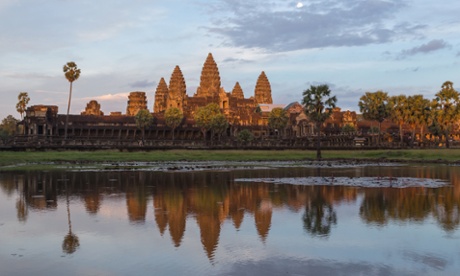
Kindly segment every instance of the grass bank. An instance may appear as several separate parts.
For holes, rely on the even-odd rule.
[[[140,152],[122,152],[114,150],[104,150],[102,151],[36,151],[16,152],[4,151],[0,152],[0,170],[13,169],[17,166],[23,169],[28,168],[37,168],[44,164],[58,164],[69,163],[74,164],[113,162],[143,162],[166,161],[264,161],[311,160],[315,159],[316,151],[298,150],[173,150]],[[408,150],[322,150],[323,159],[367,159],[371,160],[384,159],[395,161],[437,162],[454,163],[460,162],[460,149],[413,149]]]

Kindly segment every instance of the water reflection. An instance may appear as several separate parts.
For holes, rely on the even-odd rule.
[[[305,206],[305,212],[303,216],[304,226],[305,230],[313,235],[324,236],[328,236],[331,230],[331,226],[337,223],[337,216],[333,206],[333,202],[327,198],[328,193],[329,195],[328,187],[320,186],[322,187],[316,187],[314,193],[310,193]]]
[[[68,224],[68,233],[64,238],[64,240],[62,244],[62,248],[65,253],[70,254],[74,253],[80,245],[79,240],[79,239],[72,231],[70,209],[69,190],[68,192],[67,186],[67,182],[65,186],[66,187],[65,191],[66,195],[66,205]]]
[[[58,202],[65,202],[68,222],[68,232],[62,244],[63,251],[69,254],[73,253],[79,248],[80,239],[72,230],[70,201],[80,201],[89,216],[97,216],[103,205],[114,200],[125,200],[127,218],[132,225],[146,224],[149,207],[153,209],[154,219],[158,233],[163,236],[168,235],[174,247],[179,248],[183,242],[188,223],[195,221],[199,228],[202,247],[207,257],[212,260],[218,247],[223,223],[230,220],[235,229],[239,229],[245,220],[252,221],[261,242],[265,243],[270,236],[274,210],[286,209],[300,215],[305,232],[312,237],[327,238],[334,233],[334,227],[340,224],[340,218],[336,210],[337,206],[343,203],[356,203],[360,208],[356,211],[364,223],[383,228],[390,221],[411,221],[420,222],[432,217],[436,219],[438,226],[448,233],[458,229],[460,222],[460,171],[452,167],[406,168],[400,169],[382,168],[320,170],[304,168],[283,168],[274,170],[170,173],[137,171],[125,172],[42,172],[2,173],[0,177],[1,190],[10,197],[16,196],[16,208],[18,221],[26,223],[35,210],[54,212],[59,208]],[[364,176],[368,175],[426,177],[430,178],[449,179],[453,185],[441,188],[408,188],[404,189],[384,188],[374,189],[352,187],[279,185],[259,183],[234,183],[232,179],[244,177],[269,177],[316,176],[318,175]]]

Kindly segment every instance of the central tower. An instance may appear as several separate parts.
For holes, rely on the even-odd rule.
[[[221,85],[221,81],[217,65],[211,53],[209,53],[203,66],[200,79],[200,84],[195,95],[195,96],[200,97],[209,97],[213,98],[213,101],[217,100],[219,96],[219,93]]]

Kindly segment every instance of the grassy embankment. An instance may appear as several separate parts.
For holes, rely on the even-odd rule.
[[[290,160],[294,161],[299,160],[314,160],[316,155],[316,151],[286,150],[259,151],[257,150],[176,150],[140,152],[123,152],[111,150],[106,150],[102,151],[90,151],[86,152],[76,151],[43,151],[12,152],[6,151],[0,152],[0,170],[11,170],[16,168],[29,169],[51,168],[57,164],[83,164],[109,162],[142,162],[165,161],[259,161],[267,160],[280,161]],[[395,161],[439,162],[441,160],[447,163],[460,162],[460,149],[429,149],[421,150],[416,149],[412,150],[353,150],[335,151],[322,150],[323,159],[367,159],[371,160],[384,159]]]

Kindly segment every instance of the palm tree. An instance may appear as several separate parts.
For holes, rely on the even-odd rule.
[[[378,121],[379,125],[378,141],[377,142],[379,146],[380,140],[381,124],[384,120],[390,117],[389,98],[388,93],[380,91],[375,92],[366,92],[360,99],[359,104],[360,111],[363,115],[364,119],[370,120],[374,120]]]
[[[303,221],[304,228],[307,232],[313,236],[328,237],[330,233],[332,226],[337,224],[337,215],[332,204],[325,198],[321,191],[320,187],[314,187],[316,188],[311,194],[305,205],[305,212],[302,217]]]
[[[312,121],[316,123],[317,133],[317,139],[316,143],[317,153],[317,159],[321,159],[320,139],[321,125],[332,115],[332,110],[336,105],[337,100],[335,96],[329,97],[331,92],[328,85],[323,85],[315,86],[311,85],[309,89],[305,90],[303,93],[303,98],[304,112]]]
[[[175,130],[182,122],[184,118],[183,112],[178,108],[174,107],[170,107],[172,108],[167,109],[165,113],[165,123],[168,127],[172,128],[172,140],[174,140],[174,136]]]
[[[400,145],[402,148],[403,140],[403,135],[402,126],[407,120],[409,116],[409,111],[408,100],[406,96],[404,95],[400,95],[398,96],[394,96],[389,98],[389,102],[391,111],[391,116],[390,116],[393,121],[394,122],[398,124],[399,128],[400,141]]]
[[[453,130],[454,124],[460,117],[460,94],[453,87],[453,82],[447,81],[442,85],[442,89],[435,95],[436,97],[433,101],[432,115],[434,119],[434,123],[439,127],[441,134],[445,136],[446,142],[446,148],[450,148],[449,138],[450,134]]]
[[[269,114],[268,120],[268,124],[270,128],[274,130],[279,130],[283,135],[284,133],[284,129],[286,128],[289,118],[286,111],[282,108],[274,108]]]
[[[71,61],[72,62],[66,62],[68,63],[63,66],[63,71],[65,74],[66,79],[68,80],[70,84],[69,95],[67,113],[65,125],[65,139],[67,139],[68,120],[69,116],[70,108],[71,105],[72,87],[73,82],[79,78],[81,71],[82,70],[78,69],[77,65],[75,62]]]
[[[70,212],[70,208],[69,193],[67,185],[67,181],[65,185],[66,193],[66,199],[67,211],[68,225],[69,229],[67,234],[64,238],[62,245],[62,248],[65,253],[70,254],[74,253],[78,248],[80,245],[79,238],[72,231],[71,219]]]
[[[27,92],[20,92],[18,96],[18,102],[16,105],[16,110],[20,113],[22,121],[24,113],[26,110],[27,104],[29,103],[30,99]]]
[[[414,95],[407,98],[408,102],[407,107],[408,105],[408,115],[406,121],[410,126],[412,131],[412,135],[411,146],[413,147],[415,136],[415,131],[418,126],[420,129],[420,137],[423,143],[424,132],[424,128],[427,123],[430,107],[430,101],[422,96],[424,95]]]

